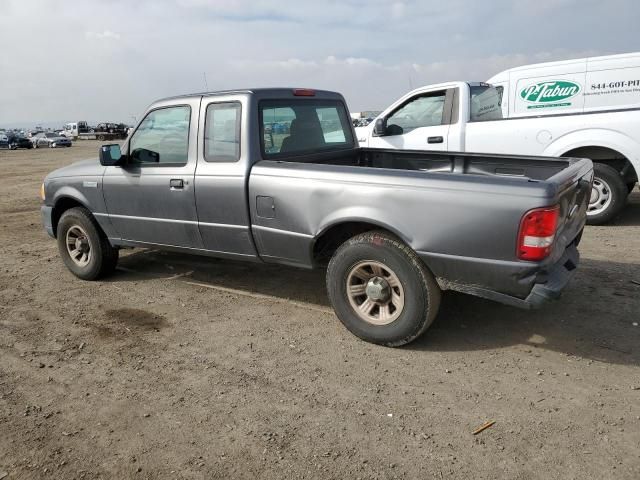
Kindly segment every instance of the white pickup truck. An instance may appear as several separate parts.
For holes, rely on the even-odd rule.
[[[421,87],[405,95],[382,112],[369,126],[356,129],[360,147],[518,154],[591,158],[594,162],[595,177],[588,210],[588,224],[602,224],[612,219],[626,203],[627,196],[636,184],[640,170],[640,54],[626,54],[533,65],[516,68],[498,74],[485,83],[452,82]]]

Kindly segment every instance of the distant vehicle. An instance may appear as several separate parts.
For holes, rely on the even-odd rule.
[[[63,131],[61,134],[63,136],[74,139],[79,137],[82,134],[90,133],[90,129],[86,121],[79,121],[77,122],[73,122],[65,124]]]
[[[8,136],[3,133],[0,133],[0,149],[8,149],[9,147],[9,141]]]
[[[72,147],[72,141],[68,138],[57,134],[52,132],[40,132],[31,138],[32,143],[34,148],[45,147],[53,148],[62,147]]]
[[[22,148],[29,149],[33,148],[33,144],[31,140],[23,135],[14,134],[9,136],[8,140],[10,149],[14,150]]]
[[[108,133],[115,136],[114,138],[127,138],[127,136],[129,129],[124,123],[114,123],[107,122],[103,123],[100,123],[90,130],[90,132],[98,134],[101,133]]]

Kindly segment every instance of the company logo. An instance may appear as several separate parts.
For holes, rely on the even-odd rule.
[[[571,98],[577,95],[581,90],[581,86],[575,82],[567,81],[557,81],[549,81],[541,82],[527,86],[520,91],[520,96],[524,101],[537,104],[546,104],[560,102]]]

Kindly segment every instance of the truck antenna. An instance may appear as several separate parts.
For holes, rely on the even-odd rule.
[[[203,72],[204,81],[205,85],[205,91],[209,91],[207,79],[206,72]]]

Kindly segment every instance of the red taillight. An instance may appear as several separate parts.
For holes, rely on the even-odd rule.
[[[536,209],[530,211],[525,214],[521,222],[518,238],[518,249],[517,254],[518,258],[523,260],[538,261],[547,257],[551,252],[555,238],[560,208],[557,206],[553,207]]]
[[[293,91],[293,95],[296,96],[315,96],[315,90],[311,89],[305,89],[299,88],[301,89],[294,89]]]

